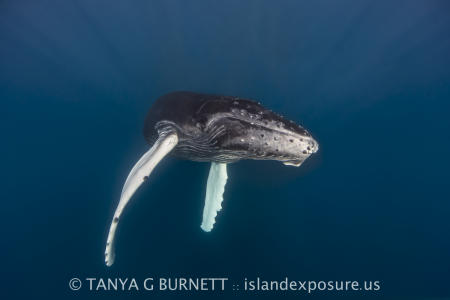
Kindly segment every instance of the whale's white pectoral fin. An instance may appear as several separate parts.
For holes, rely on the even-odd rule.
[[[114,262],[115,255],[114,250],[114,238],[120,216],[124,208],[140,185],[148,178],[154,168],[178,143],[178,138],[176,133],[168,133],[170,134],[161,135],[156,141],[149,151],[144,154],[134,166],[129,174],[123,187],[119,203],[116,209],[109,231],[105,253],[105,261],[107,266],[111,266]]]
[[[203,218],[201,226],[202,230],[207,232],[211,231],[215,222],[215,217],[217,216],[217,212],[221,210],[222,207],[221,204],[223,200],[223,195],[226,182],[228,177],[227,174],[226,163],[218,163],[212,162],[207,182],[206,195],[204,208],[203,213]]]

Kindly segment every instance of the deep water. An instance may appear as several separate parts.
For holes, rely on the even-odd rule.
[[[82,1],[0,1],[1,199],[1,299],[122,298],[126,296],[149,299],[159,296],[222,297],[303,297],[305,292],[255,292],[233,291],[231,285],[259,277],[269,280],[381,280],[380,292],[313,292],[316,297],[352,296],[421,297],[450,297],[450,201],[449,184],[450,122],[450,5],[448,1],[420,0],[388,1],[351,0],[285,1]],[[110,268],[105,267],[103,253],[108,227],[125,179],[132,166],[148,147],[141,133],[146,112],[157,97],[178,89],[251,98],[307,127],[320,144],[320,151],[299,168],[287,167],[277,162],[243,161],[230,165],[224,203],[213,232],[204,234],[200,227],[209,164],[165,159],[135,195],[125,211],[118,232],[116,263]],[[225,292],[140,292],[89,291],[85,284],[79,292],[70,291],[68,283],[72,277],[87,278],[229,277],[229,285]]]

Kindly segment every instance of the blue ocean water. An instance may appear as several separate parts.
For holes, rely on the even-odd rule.
[[[39,299],[133,297],[140,298],[171,297],[210,298],[297,297],[308,296],[304,291],[261,292],[233,290],[231,285],[259,277],[269,280],[335,280],[380,281],[380,291],[312,292],[315,297],[450,297],[450,197],[449,192],[450,6],[447,1],[424,0],[392,1],[353,0],[335,1],[1,1],[0,6],[0,84],[2,144],[0,149],[2,197],[1,299],[35,298]],[[320,151],[299,168],[288,167],[276,162],[245,161],[230,165],[224,203],[213,232],[205,233],[199,229],[209,165],[166,158],[136,194],[123,215],[118,234],[116,263],[110,268],[105,267],[103,253],[108,227],[126,175],[137,160],[148,148],[141,131],[146,112],[157,97],[177,89],[251,98],[307,127],[320,144]],[[91,278],[229,277],[227,290],[211,292],[90,291],[84,282],[80,291],[71,291],[68,284],[71,278]]]

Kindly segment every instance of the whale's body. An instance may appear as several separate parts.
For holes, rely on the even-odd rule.
[[[152,146],[150,150],[142,156],[131,171],[125,183],[119,204],[117,208],[110,228],[105,255],[106,264],[111,265],[114,260],[114,237],[119,218],[124,207],[140,184],[147,179],[153,169],[162,158],[169,154],[184,159],[212,163],[207,185],[205,204],[203,215],[202,229],[208,232],[212,229],[217,212],[221,209],[224,189],[227,178],[226,165],[242,159],[271,160],[276,160],[288,165],[300,166],[310,155],[318,150],[318,145],[306,129],[265,108],[259,103],[255,101],[236,97],[212,95],[189,92],[174,92],[163,96],[156,100],[147,114],[144,127],[144,135],[146,139]]]

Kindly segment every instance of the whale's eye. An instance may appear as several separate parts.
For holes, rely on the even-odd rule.
[[[261,134],[261,138],[264,138],[264,134]]]
[[[289,140],[292,144],[293,140],[293,139],[289,139]]]

